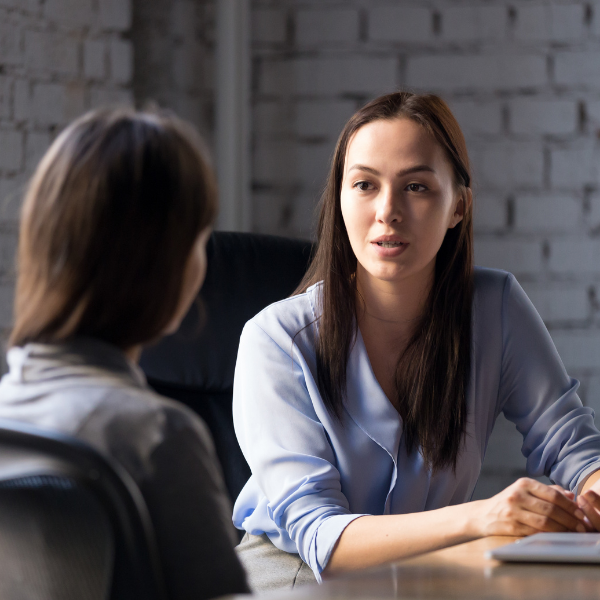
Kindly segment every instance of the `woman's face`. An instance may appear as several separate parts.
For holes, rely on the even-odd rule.
[[[207,258],[206,255],[206,245],[211,233],[212,229],[207,226],[198,236],[195,242],[185,268],[180,299],[175,315],[163,333],[168,334],[174,333],[178,329],[182,319],[185,316],[203,283],[206,273]]]
[[[341,192],[341,210],[352,248],[357,258],[359,280],[367,277],[396,283],[415,276],[433,277],[436,257],[447,231],[462,220],[465,203],[471,198],[463,198],[457,193],[452,168],[443,150],[425,129],[410,119],[400,118],[391,120],[378,120],[361,127],[350,140],[345,161]]]

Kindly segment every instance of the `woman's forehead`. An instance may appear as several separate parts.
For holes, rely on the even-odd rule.
[[[433,136],[422,126],[407,117],[398,119],[378,120],[367,124],[358,129],[349,140],[345,159],[344,172],[347,172],[356,164],[377,168],[376,164],[382,166],[392,164],[399,169],[412,164],[428,164],[433,167],[441,161],[446,162],[444,152]]]

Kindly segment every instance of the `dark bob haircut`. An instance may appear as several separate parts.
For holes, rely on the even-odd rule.
[[[41,161],[29,185],[22,211],[18,257],[18,276],[14,310],[16,320],[9,344],[20,346],[30,342],[58,342],[77,335],[90,336],[126,349],[157,339],[175,314],[181,295],[185,267],[198,234],[215,220],[217,209],[216,184],[199,139],[189,125],[171,115],[137,112],[129,108],[90,112],[74,122],[57,138]]]

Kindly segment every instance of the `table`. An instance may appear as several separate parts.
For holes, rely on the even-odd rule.
[[[398,562],[388,566],[354,573],[326,581],[321,586],[309,585],[286,592],[260,594],[266,598],[288,600],[331,600],[341,598],[369,598],[376,599],[397,598],[407,600],[425,599],[430,600],[455,599],[468,600],[577,600],[600,599],[600,566],[585,565],[533,564],[506,564],[484,558],[485,551],[511,542],[518,538],[504,537],[489,537]]]

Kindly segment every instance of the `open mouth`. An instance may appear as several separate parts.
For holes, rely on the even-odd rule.
[[[384,248],[395,248],[404,245],[402,242],[376,242],[377,245]]]

